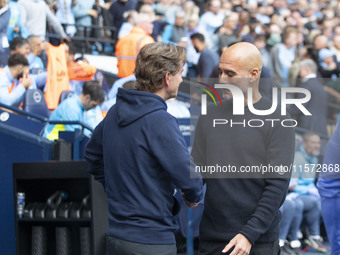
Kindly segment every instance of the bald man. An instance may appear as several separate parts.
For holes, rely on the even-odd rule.
[[[293,161],[294,149],[294,129],[289,127],[283,127],[280,121],[291,118],[287,116],[282,116],[279,107],[270,115],[255,115],[250,109],[250,103],[256,110],[266,110],[271,108],[272,104],[270,100],[262,96],[259,91],[259,81],[262,65],[261,54],[254,45],[247,43],[237,43],[226,50],[221,56],[219,66],[220,74],[218,83],[233,85],[230,90],[224,89],[223,94],[224,100],[222,106],[207,107],[207,114],[200,116],[196,129],[196,133],[192,152],[197,168],[204,169],[215,167],[215,172],[201,171],[206,181],[207,189],[204,204],[204,211],[200,227],[200,255],[222,254],[241,255],[277,255],[280,251],[278,240],[280,216],[279,209],[283,202],[288,188],[290,174],[280,170],[291,165]],[[243,107],[244,113],[239,115],[233,114],[233,105],[236,101]],[[278,170],[265,175],[263,171],[265,166]],[[241,96],[235,97],[235,91],[242,91]],[[248,169],[255,169],[260,173],[253,173]],[[267,121],[273,118],[277,121]],[[218,172],[218,167],[223,170]]]

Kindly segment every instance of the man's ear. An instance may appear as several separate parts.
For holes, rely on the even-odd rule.
[[[259,73],[259,69],[258,68],[254,68],[249,72],[251,77],[250,78],[256,79],[260,77],[258,77]]]
[[[170,77],[169,73],[166,73],[163,79],[164,79],[164,84],[165,82],[166,86],[169,86],[170,81]]]
[[[84,99],[89,100],[91,100],[91,96],[89,94],[85,94],[87,95],[84,95]]]

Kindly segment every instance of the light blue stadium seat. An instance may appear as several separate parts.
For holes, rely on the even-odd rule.
[[[41,90],[37,89],[28,89],[26,93],[23,104],[23,110],[27,112],[32,113],[46,118],[50,118],[49,117],[51,113],[47,106],[44,96],[43,92]]]
[[[59,104],[66,99],[72,96],[73,96],[74,92],[75,91],[63,91],[60,96],[59,100]]]

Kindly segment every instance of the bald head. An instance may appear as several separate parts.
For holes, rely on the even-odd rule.
[[[246,69],[247,72],[255,68],[259,70],[259,76],[262,68],[262,58],[260,53],[256,46],[250,43],[245,42],[241,42],[233,45],[227,48],[222,54],[220,62],[228,61],[229,62],[231,61],[235,63],[235,65],[239,67],[240,68]],[[241,77],[244,78],[249,78],[247,77]]]
[[[152,20],[150,16],[151,15],[143,14],[145,13],[141,13],[136,16],[135,21],[136,25],[140,27],[146,32],[149,34],[152,34],[153,29],[153,25]]]
[[[314,40],[314,45],[315,49],[320,50],[327,47],[328,45],[328,38],[326,36],[322,35],[317,35]]]
[[[243,93],[246,94],[248,93],[248,88],[252,87],[252,94],[253,102],[257,102],[261,97],[261,96],[258,90],[259,82],[262,66],[262,60],[261,55],[259,51],[254,44],[246,43],[246,42],[242,42],[233,45],[227,48],[223,53],[220,59],[219,67],[220,71],[220,83],[226,83],[231,84],[240,88]],[[223,96],[226,98],[230,98],[231,94],[229,90],[224,90]],[[247,100],[245,97],[245,104],[247,104]]]

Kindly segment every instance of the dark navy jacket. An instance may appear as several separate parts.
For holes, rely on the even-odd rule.
[[[109,111],[106,117],[96,128],[86,148],[86,158],[89,163],[90,172],[103,184],[108,197],[109,211],[109,224],[108,235],[124,240],[147,244],[174,244],[175,240],[173,232],[178,228],[172,213],[176,204],[173,195],[175,186],[184,192],[187,200],[191,202],[198,202],[202,196],[202,180],[198,178],[190,178],[190,155],[175,118],[166,112],[166,102],[160,97],[152,93],[132,90],[119,89],[117,96],[117,103]]]

